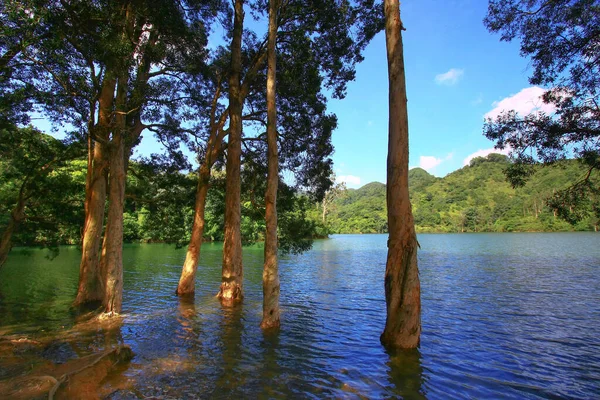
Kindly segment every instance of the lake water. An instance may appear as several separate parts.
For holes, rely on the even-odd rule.
[[[62,248],[59,257],[49,262],[44,251],[15,249],[0,274],[0,335],[18,334],[36,337],[58,332],[77,339],[54,344],[48,356],[56,363],[122,342],[132,347],[135,357],[126,369],[118,371],[119,379],[128,381],[129,389],[116,392],[110,398],[161,396],[172,398],[380,398],[388,397],[421,398],[600,398],[600,234],[589,233],[515,234],[420,234],[419,264],[422,290],[422,341],[419,349],[392,356],[386,353],[378,341],[385,322],[383,283],[387,235],[338,235],[316,242],[312,251],[298,256],[285,256],[280,259],[282,327],[279,333],[266,335],[260,331],[262,247],[244,248],[245,299],[241,308],[222,308],[215,298],[220,282],[221,245],[208,243],[203,246],[194,301],[181,301],[174,294],[186,250],[166,245],[127,245],[124,251],[125,278],[124,321],[116,333],[73,334],[74,315],[69,307],[76,291],[79,255],[77,248]],[[3,372],[0,358],[0,379],[9,377],[11,372]]]

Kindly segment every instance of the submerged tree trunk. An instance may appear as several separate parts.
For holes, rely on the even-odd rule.
[[[7,259],[12,246],[12,237],[18,226],[23,220],[25,216],[25,208],[26,202],[24,190],[23,186],[19,193],[19,197],[17,203],[11,213],[8,224],[1,237],[0,238],[0,268],[3,266]]]
[[[389,135],[387,169],[387,201],[389,234],[387,259],[385,277],[385,289],[387,312],[386,325],[381,337],[382,345],[392,349],[417,347],[420,341],[421,321],[420,287],[417,263],[417,243],[408,189],[408,121],[403,49],[401,32],[404,28],[400,19],[399,0],[384,0],[385,25],[389,82]]]
[[[268,163],[267,186],[265,196],[265,215],[266,229],[264,251],[263,284],[263,316],[261,324],[262,329],[279,327],[280,323],[279,298],[280,292],[280,284],[278,270],[277,213],[278,169],[277,128],[276,90],[276,46],[277,24],[277,0],[269,0],[268,54],[267,59],[268,66],[267,75],[267,90],[266,94],[267,110],[267,125]]]
[[[99,255],[105,210],[108,167],[108,156],[105,144],[108,140],[114,97],[114,91],[116,83],[115,79],[107,75],[104,80],[99,103],[98,122],[93,131],[89,131],[93,145],[89,147],[91,159],[88,163],[88,173],[86,185],[85,210],[85,221],[82,239],[82,255],[80,265],[79,281],[77,294],[74,304],[77,305],[93,301],[101,301],[103,295],[101,279],[99,269]]]
[[[222,273],[222,282],[218,296],[223,304],[233,304],[242,300],[243,296],[243,281],[242,248],[240,227],[241,221],[241,209],[240,198],[241,180],[240,176],[242,120],[242,97],[240,84],[243,22],[244,17],[243,0],[235,0],[235,9],[233,33],[231,47],[231,65],[229,81],[229,110],[230,114],[229,133],[229,140],[227,149],[225,210],[225,222],[223,256]]]
[[[210,174],[211,168],[208,166],[209,162],[208,157],[200,168],[199,175],[197,193],[196,197],[194,219],[191,237],[181,275],[176,292],[179,295],[193,294],[195,290],[195,280],[202,242],[205,222],[205,208],[207,195],[209,186]]]
[[[110,316],[120,313],[122,304],[123,282],[123,267],[122,258],[123,236],[123,213],[125,194],[126,174],[125,169],[126,157],[125,152],[126,122],[126,109],[128,78],[127,71],[119,76],[117,88],[115,126],[110,144],[109,201],[106,229],[102,250],[101,269],[103,288],[103,297],[102,302],[104,314]]]

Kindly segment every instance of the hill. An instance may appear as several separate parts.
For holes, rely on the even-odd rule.
[[[491,154],[485,158],[479,157],[472,160],[470,164],[442,178],[437,178],[421,168],[412,169],[409,173],[409,185],[415,223],[419,232],[483,232],[597,230],[598,221],[592,215],[574,227],[559,218],[546,206],[545,200],[556,190],[566,187],[584,174],[584,168],[575,160],[568,160],[551,167],[539,168],[524,187],[515,189],[507,182],[503,171],[510,161],[507,157],[499,154]],[[382,233],[387,231],[385,184],[373,182],[358,189],[346,189],[333,203],[327,216],[326,224],[333,233]]]

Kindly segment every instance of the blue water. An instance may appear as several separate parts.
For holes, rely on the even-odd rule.
[[[453,398],[600,398],[600,235],[594,233],[420,234],[419,265],[422,291],[423,329],[420,349],[391,356],[378,343],[385,320],[383,284],[387,235],[338,235],[316,242],[312,251],[298,256],[285,256],[280,259],[282,327],[279,333],[266,335],[260,330],[262,249],[257,246],[244,249],[245,299],[242,307],[224,309],[214,297],[220,284],[221,245],[203,244],[195,298],[188,302],[173,296],[186,250],[164,245],[129,245],[124,250],[125,277],[124,324],[115,332],[78,333],[74,313],[68,308],[76,291],[79,253],[76,248],[63,248],[58,258],[50,262],[40,250],[14,251],[0,275],[0,335],[26,334],[32,336],[64,332],[66,349],[78,345],[73,357],[119,342],[131,346],[136,355],[132,363],[118,374],[127,387],[113,393],[112,398],[134,398],[141,395],[177,398],[378,398],[391,397],[444,399]],[[68,359],[69,350],[59,354]]]

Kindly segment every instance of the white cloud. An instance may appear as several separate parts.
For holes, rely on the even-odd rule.
[[[433,169],[443,161],[442,159],[434,157],[435,156],[421,156],[419,160],[419,166],[424,169],[427,170]]]
[[[359,186],[361,182],[361,178],[356,176],[350,175],[341,175],[336,177],[336,182],[344,182],[349,187],[357,187]]]
[[[444,73],[436,75],[435,82],[440,85],[455,85],[464,74],[464,69],[459,69],[453,68],[448,71]]]
[[[442,158],[437,158],[433,156],[420,156],[419,161],[419,167],[429,171],[429,170],[433,169],[440,164],[445,161],[452,159],[453,155],[453,153],[449,153],[446,157]]]
[[[504,111],[514,110],[523,117],[533,112],[543,112],[547,114],[551,114],[555,111],[555,107],[550,104],[544,103],[541,97],[546,90],[536,86],[525,88],[518,93],[505,98],[492,104],[494,108],[485,114],[485,119],[490,118],[494,119]]]
[[[510,148],[506,148],[501,150],[493,148],[488,148],[490,149],[481,149],[473,153],[468,156],[463,160],[463,164],[464,166],[469,165],[472,159],[478,157],[485,157],[490,154],[493,153],[497,153],[501,154],[508,155],[511,149]]]

